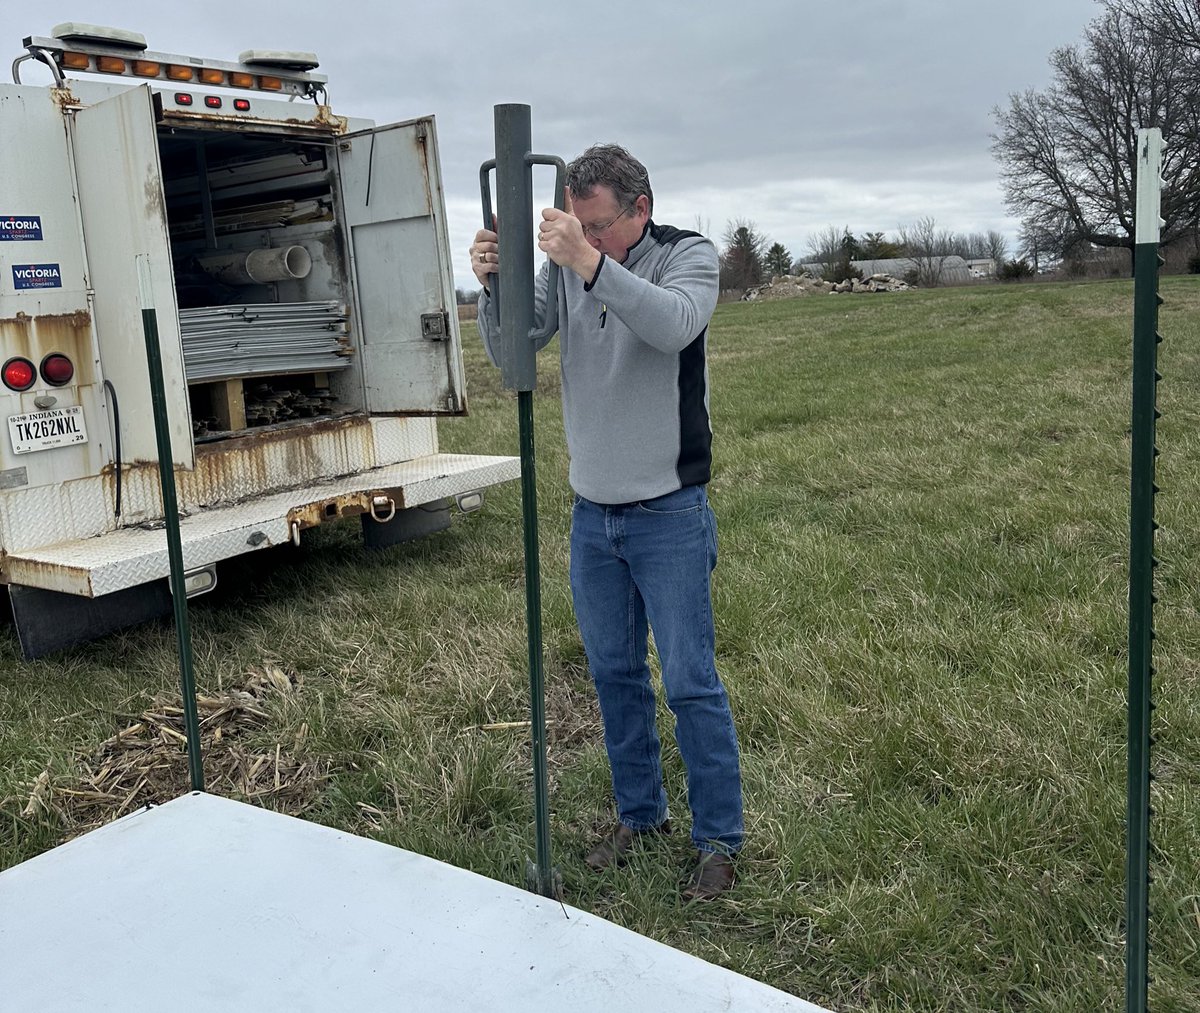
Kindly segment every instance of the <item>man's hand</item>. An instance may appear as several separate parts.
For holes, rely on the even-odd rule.
[[[590,281],[594,275],[600,260],[600,254],[588,241],[578,220],[574,216],[569,189],[564,195],[564,210],[549,208],[543,209],[538,240],[538,247],[561,267],[571,269],[586,281]]]
[[[488,288],[488,275],[499,272],[498,243],[498,232],[481,228],[476,234],[474,241],[470,249],[471,265],[473,272],[482,287]]]

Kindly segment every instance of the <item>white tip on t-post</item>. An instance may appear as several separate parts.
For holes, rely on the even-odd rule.
[[[148,255],[140,254],[135,257],[138,282],[140,307],[144,310],[154,309],[154,303],[149,260]]]
[[[1159,244],[1164,220],[1160,217],[1162,180],[1162,134],[1160,128],[1144,128],[1138,130],[1136,193],[1135,244]]]

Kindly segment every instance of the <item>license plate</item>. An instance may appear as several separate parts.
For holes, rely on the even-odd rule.
[[[57,447],[88,443],[82,406],[68,406],[8,417],[8,422],[11,442],[14,454],[24,454]]]

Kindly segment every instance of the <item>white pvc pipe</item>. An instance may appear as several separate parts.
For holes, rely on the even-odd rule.
[[[309,253],[303,246],[293,245],[286,247],[259,249],[218,254],[199,258],[200,265],[207,272],[225,283],[236,285],[249,285],[306,278],[311,270],[312,262]]]

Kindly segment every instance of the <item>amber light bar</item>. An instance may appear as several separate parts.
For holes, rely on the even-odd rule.
[[[143,39],[139,44],[100,36],[90,29],[85,33],[79,26],[58,26],[73,29],[55,37],[28,37],[23,42],[31,53],[53,60],[63,71],[96,73],[175,82],[196,81],[208,85],[307,97],[323,93],[328,78],[312,71],[318,64],[314,54],[252,50],[242,54],[237,63],[146,51]]]

